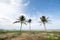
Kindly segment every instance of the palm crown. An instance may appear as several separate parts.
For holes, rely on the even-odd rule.
[[[30,19],[28,21],[30,24],[32,20]]]
[[[47,18],[44,16],[43,16],[40,18],[42,23],[44,24],[48,22],[48,18]]]
[[[22,15],[21,15],[18,20],[18,21],[13,22],[15,23],[19,23],[19,22],[23,23],[25,21],[25,17]]]

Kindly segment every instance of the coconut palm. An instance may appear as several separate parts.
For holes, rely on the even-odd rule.
[[[21,23],[20,32],[21,32],[23,22],[25,24],[26,24],[25,21],[25,16],[21,15],[18,20],[13,23],[13,24],[17,23]]]
[[[46,16],[42,16],[41,18],[40,16],[41,23],[44,25],[45,31],[48,35],[47,30],[45,24],[48,23],[49,20],[48,19],[49,17],[46,18]]]
[[[28,20],[27,22],[29,23],[29,28],[31,32],[31,21],[33,20],[29,19]]]

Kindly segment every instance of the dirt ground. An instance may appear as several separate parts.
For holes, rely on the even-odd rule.
[[[47,39],[52,40],[59,40],[60,39],[60,35],[58,34],[48,33],[50,34],[42,33],[25,33],[19,34],[13,33],[9,33],[7,34],[1,34],[0,36],[0,40],[49,40]]]

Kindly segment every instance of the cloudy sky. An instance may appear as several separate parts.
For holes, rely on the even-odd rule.
[[[43,25],[40,25],[40,23],[38,23],[40,19],[39,18],[43,15],[50,18],[48,19],[51,20],[50,22],[46,24],[47,29],[60,29],[60,1],[58,0],[0,0],[0,29],[20,29],[20,24],[16,23],[18,24],[13,24],[13,22],[17,19],[19,19],[17,18],[21,15],[23,15],[27,18],[25,19],[31,18],[32,20],[32,21],[31,25],[32,23],[31,27],[33,30],[37,30],[44,29]],[[22,30],[23,29],[29,29],[29,25],[28,24],[26,25],[23,24]]]

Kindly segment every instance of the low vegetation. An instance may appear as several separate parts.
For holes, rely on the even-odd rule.
[[[47,31],[48,33],[47,35],[46,32],[42,31],[21,31],[21,33],[20,35],[20,31],[16,30],[18,31],[7,31],[1,30],[0,33],[0,40],[59,40],[60,38],[60,31]]]

